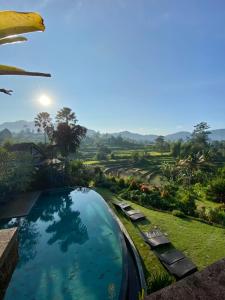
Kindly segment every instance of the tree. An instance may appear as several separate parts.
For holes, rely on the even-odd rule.
[[[208,146],[209,134],[211,134],[211,132],[207,130],[211,127],[205,122],[202,122],[198,124],[193,127],[195,128],[192,134],[192,138],[191,139],[195,153],[197,151],[202,151]]]
[[[165,144],[165,141],[163,136],[158,136],[155,140],[155,145],[157,150],[161,152],[163,152]]]
[[[133,152],[132,152],[131,156],[133,161],[135,162],[139,162],[138,161],[140,158],[139,152],[135,152],[137,151]]]
[[[217,172],[209,183],[207,189],[207,196],[208,196],[210,200],[217,202],[225,203],[225,165],[224,167],[217,170]]]
[[[54,130],[53,135],[53,139],[56,144],[59,148],[63,156],[67,158],[69,154],[70,153],[75,153],[80,144],[82,139],[86,136],[87,129],[86,128],[76,124],[77,122],[76,116],[74,112],[69,108],[65,107],[58,111],[58,112],[56,116],[57,126],[56,130]]]
[[[178,207],[184,214],[193,216],[195,215],[196,205],[195,201],[196,199],[196,194],[190,189],[186,189],[180,188],[177,193],[177,198],[179,199],[178,206]]]
[[[39,128],[38,129],[38,132],[44,132],[44,137],[45,143],[46,145],[46,141],[47,135],[51,141],[52,137],[53,126],[52,121],[49,113],[45,112],[40,112],[35,119],[35,127]]]
[[[79,125],[63,123],[58,123],[57,127],[53,134],[53,139],[56,144],[59,148],[61,152],[62,155],[66,158],[68,157],[69,153],[75,153],[80,144],[81,140],[85,137],[87,129],[86,128]]]
[[[74,123],[74,125],[77,121],[75,114],[70,108],[66,107],[65,107],[58,111],[56,118],[56,121],[59,123],[66,123],[68,125],[70,123]]]
[[[0,131],[0,144],[4,143],[6,141],[11,139],[12,137],[12,133],[7,129],[3,129],[5,130]]]
[[[37,31],[44,31],[45,29],[44,23],[42,17],[37,13],[23,13],[12,11],[0,11],[0,46],[3,45],[12,43],[21,42],[27,41],[27,38],[18,35],[25,33]],[[28,72],[22,69],[10,66],[0,65],[0,75],[18,75],[39,76],[50,77],[51,75],[46,73],[34,72]],[[14,91],[1,88],[0,92],[10,95]]]
[[[174,158],[180,157],[181,153],[181,142],[180,140],[175,142],[171,145],[171,153]]]

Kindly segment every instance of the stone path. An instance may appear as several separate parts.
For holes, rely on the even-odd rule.
[[[6,229],[0,230],[0,299],[4,299],[4,294],[9,282],[18,259],[18,243],[17,232],[17,228],[12,228],[10,229]]]
[[[176,283],[171,285],[148,296],[146,296],[145,300],[220,300],[225,299],[225,259],[222,259],[204,269],[202,272],[198,272],[183,279]]]
[[[10,200],[5,203],[0,205],[0,219],[4,219],[8,218],[19,217],[28,215],[34,204],[35,204],[41,193],[40,191],[35,191],[37,192],[31,192],[19,194],[18,196],[14,197],[14,199]]]

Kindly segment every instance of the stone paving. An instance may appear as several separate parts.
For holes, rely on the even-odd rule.
[[[4,294],[10,280],[18,259],[18,243],[17,232],[17,228],[12,228],[10,229],[4,229],[0,230],[0,299],[3,299]]]
[[[0,205],[0,219],[4,219],[8,218],[19,217],[28,215],[34,204],[35,204],[41,193],[40,191],[36,191],[34,192],[22,193],[12,199],[10,199],[3,204]]]
[[[145,300],[221,300],[225,299],[225,258],[211,265],[206,268],[202,271],[189,276],[182,280],[150,295],[145,298]]]

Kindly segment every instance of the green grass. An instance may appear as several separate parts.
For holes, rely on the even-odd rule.
[[[225,229],[205,224],[191,218],[183,219],[176,217],[169,213],[152,210],[143,207],[129,201],[125,201],[130,204],[131,204],[133,208],[137,209],[144,213],[149,223],[141,222],[135,225],[122,215],[117,213],[133,240],[135,245],[139,252],[143,262],[145,271],[145,275],[147,280],[151,286],[155,277],[168,274],[167,272],[162,266],[154,254],[144,242],[140,235],[139,230],[140,229],[144,231],[153,228],[156,226],[169,235],[167,236],[175,247],[185,253],[197,266],[200,271],[207,266],[220,259],[225,257],[225,248],[224,244],[225,238]],[[109,203],[117,198],[111,192],[105,189],[98,189],[97,190]]]
[[[91,160],[87,161],[84,161],[84,164],[87,165],[96,165],[100,163],[100,161],[96,160]]]

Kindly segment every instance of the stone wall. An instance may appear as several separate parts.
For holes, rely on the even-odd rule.
[[[17,228],[13,228],[9,229],[6,229],[0,230],[0,299],[3,299],[6,290],[9,283],[18,259],[18,237]]]

